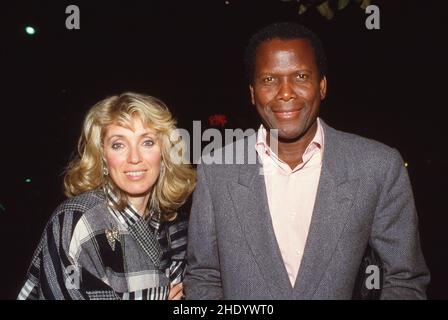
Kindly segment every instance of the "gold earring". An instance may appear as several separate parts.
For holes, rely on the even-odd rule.
[[[104,176],[108,176],[109,174],[109,172],[107,167],[105,163],[103,163],[103,174]]]

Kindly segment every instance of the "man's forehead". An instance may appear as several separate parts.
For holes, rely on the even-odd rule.
[[[304,38],[284,39],[277,38],[273,38],[262,42],[257,48],[256,53],[257,57],[260,53],[262,54],[271,53],[279,51],[298,51],[296,52],[311,51],[312,53],[312,47],[308,39]]]
[[[296,65],[303,65],[308,68],[317,67],[315,58],[314,51],[307,39],[293,39],[289,40],[273,39],[261,44],[257,50],[256,61],[256,69],[267,67],[267,68],[274,67],[287,67],[293,64]]]

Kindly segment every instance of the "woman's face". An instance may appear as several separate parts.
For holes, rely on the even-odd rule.
[[[132,198],[139,197],[147,197],[156,181],[159,175],[161,166],[161,148],[156,135],[156,132],[143,124],[140,118],[136,117],[132,121],[131,126],[134,130],[129,129],[118,125],[110,125],[106,128],[106,132],[104,137],[103,148],[106,163],[111,178],[118,187],[125,192]]]

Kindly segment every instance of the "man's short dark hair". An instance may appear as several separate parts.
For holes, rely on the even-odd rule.
[[[327,62],[322,43],[317,35],[302,25],[292,22],[284,22],[282,23],[275,23],[267,26],[260,30],[252,36],[246,48],[244,62],[245,62],[246,76],[249,83],[253,85],[255,66],[255,61],[257,48],[264,42],[274,39],[288,40],[299,39],[307,39],[313,49],[318,70],[321,77],[325,76],[327,71]]]

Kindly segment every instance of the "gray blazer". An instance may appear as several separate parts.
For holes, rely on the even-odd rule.
[[[275,236],[270,216],[261,164],[225,164],[198,165],[198,184],[193,196],[193,202],[189,225],[188,253],[188,265],[184,284],[187,299],[350,299],[362,257],[367,245],[371,245],[378,253],[384,264],[384,279],[381,299],[426,299],[425,291],[430,277],[420,247],[417,218],[412,191],[406,168],[398,151],[375,141],[335,130],[322,122],[325,139],[323,162],[316,200],[303,258],[294,287],[290,283]]]

